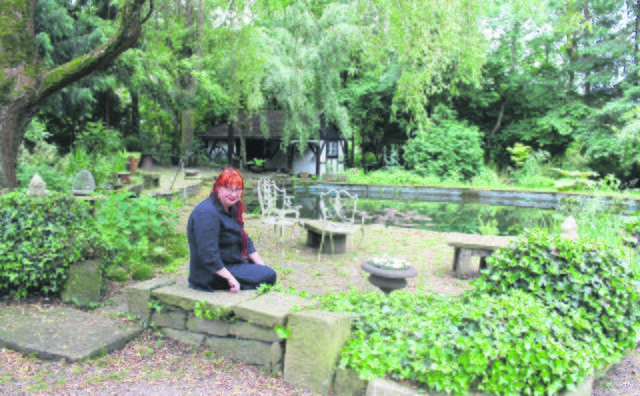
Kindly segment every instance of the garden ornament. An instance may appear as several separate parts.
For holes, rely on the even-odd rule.
[[[576,240],[578,236],[577,231],[578,233],[578,226],[576,220],[571,214],[561,225],[561,236],[572,240]]]
[[[29,184],[27,195],[45,196],[49,193],[46,188],[46,184],[37,172],[32,178]]]
[[[72,182],[72,193],[75,195],[88,195],[95,191],[95,182],[93,176],[88,170],[84,169],[76,174]]]

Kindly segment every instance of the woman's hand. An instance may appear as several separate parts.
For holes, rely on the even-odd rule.
[[[226,268],[223,268],[215,273],[226,279],[229,285],[230,291],[233,293],[237,293],[240,289],[240,284],[235,278]]]
[[[227,278],[230,289],[230,291],[233,293],[237,293],[240,289],[240,285],[238,281],[233,277]]]

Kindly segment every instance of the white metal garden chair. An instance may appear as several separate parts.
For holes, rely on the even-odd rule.
[[[261,177],[258,183],[258,194],[261,212],[262,223],[273,225],[274,229],[279,235],[281,243],[284,241],[285,232],[285,228],[299,223],[300,210],[301,206],[296,206],[292,205],[292,201],[293,197],[287,194],[285,189],[277,186],[274,180],[268,177]]]
[[[359,230],[364,237],[364,224],[366,217],[366,213],[358,210],[358,196],[350,193],[345,190],[332,189],[328,191],[320,194],[321,230],[321,238],[319,252],[319,256],[323,251],[324,245],[326,237],[329,236],[330,249],[326,249],[332,253],[340,253],[346,250],[347,237],[351,236]]]

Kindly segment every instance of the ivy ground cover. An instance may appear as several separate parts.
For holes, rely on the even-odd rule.
[[[341,365],[353,369],[366,379],[386,376],[399,380],[408,380],[424,388],[452,394],[465,394],[475,389],[488,394],[556,394],[572,390],[589,375],[604,368],[624,355],[635,343],[638,321],[636,277],[617,251],[585,241],[571,241],[538,230],[525,233],[508,248],[501,250],[491,258],[489,270],[473,283],[473,289],[458,297],[433,295],[419,292],[395,292],[388,296],[377,293],[350,293],[324,298],[327,309],[351,314],[354,318],[354,335],[343,351]]]

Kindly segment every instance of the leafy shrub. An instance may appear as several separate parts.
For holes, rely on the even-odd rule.
[[[422,176],[413,171],[410,171],[398,168],[393,168],[389,169],[377,170],[365,174],[361,168],[357,174],[352,173],[348,173],[348,182],[353,183],[379,185],[437,185],[441,183],[440,179],[436,176]]]
[[[622,219],[622,228],[623,234],[622,238],[626,246],[635,247],[638,243],[638,239],[640,236],[640,212],[634,212],[631,216],[627,216]]]
[[[344,295],[325,297],[325,307],[333,311],[347,313],[353,316],[354,331],[348,345],[343,349],[340,366],[353,368],[362,377],[368,379],[390,376],[396,379],[413,381],[436,391],[464,395],[476,388],[488,393],[505,394],[557,394],[564,390],[573,389],[598,364],[588,342],[574,340],[570,329],[577,326],[575,315],[561,316],[530,295],[522,291],[496,296],[477,297],[471,294],[461,297],[426,295],[396,291],[388,296],[377,293],[360,294],[356,292]]]
[[[495,170],[485,167],[472,179],[471,184],[473,187],[488,188],[505,188],[506,184],[504,180],[499,176]]]
[[[131,279],[136,280],[144,280],[149,279],[153,276],[154,270],[150,264],[137,262],[139,263],[134,263],[131,274]]]
[[[164,200],[145,195],[134,198],[131,194],[122,192],[113,192],[103,200],[96,211],[95,218],[99,231],[112,250],[116,253],[107,260],[108,267],[106,271],[108,277],[115,280],[123,280],[124,276],[123,271],[111,267],[121,268],[130,276],[140,277],[152,275],[148,269],[141,268],[138,263],[146,262],[156,254],[163,254],[157,248],[174,234],[178,215],[176,208]]]
[[[434,175],[440,177],[462,180],[469,180],[479,173],[483,166],[483,153],[480,133],[478,127],[466,125],[467,123],[456,120],[455,112],[440,104],[435,110],[432,119],[432,123],[426,130],[417,132],[415,137],[409,140],[405,145],[404,158],[408,167],[423,175]]]
[[[473,282],[476,292],[491,295],[500,295],[513,290],[522,290],[532,294],[561,315],[579,315],[574,324],[573,333],[576,338],[594,344],[594,350],[602,349],[602,360],[609,360],[620,356],[635,345],[636,337],[635,329],[639,321],[637,305],[640,296],[635,283],[638,279],[617,249],[584,240],[575,241],[540,230],[527,230],[509,248],[501,249],[488,258],[490,268],[483,272],[482,276]]]
[[[562,178],[555,182],[555,186],[558,190],[563,191],[573,190],[578,191],[590,191],[595,189],[598,183],[590,178],[598,177],[597,173],[590,171],[580,171],[576,170],[572,171],[556,168],[551,168],[551,170],[559,174]]]
[[[20,146],[17,163],[16,174],[19,184],[22,188],[26,188],[33,177],[37,173],[45,182],[49,191],[71,192],[71,177],[68,176],[60,162],[60,158],[57,147],[53,144],[48,143],[45,139],[51,135],[45,130],[43,125],[34,119],[29,126],[25,135],[25,139]]]
[[[35,164],[27,162],[19,162],[17,168],[16,174],[20,187],[26,189],[34,175],[38,174],[46,184],[47,191],[64,192],[71,193],[72,177],[66,174],[61,167],[42,164]]]
[[[550,155],[547,151],[539,150],[532,153],[530,153],[518,163],[517,169],[513,172],[513,176],[517,185],[521,187],[534,188],[549,188],[554,186],[555,182],[553,178],[548,176],[551,171],[548,162]]]
[[[32,292],[59,293],[66,279],[68,266],[83,259],[101,256],[106,248],[96,230],[87,205],[69,196],[52,193],[44,197],[32,196],[17,192],[11,192],[0,197],[0,294],[10,293],[17,297],[25,297]]]
[[[96,185],[113,183],[115,180],[114,173],[125,171],[126,159],[124,152],[118,154],[104,155],[96,153],[91,154],[82,147],[78,147],[66,156],[61,163],[66,172],[71,179],[79,172],[84,169],[88,170],[93,176]]]
[[[89,122],[83,130],[78,135],[75,142],[76,148],[83,148],[95,156],[97,154],[109,155],[115,153],[123,147],[122,138],[120,132],[114,129],[106,128],[102,125],[102,122]]]

